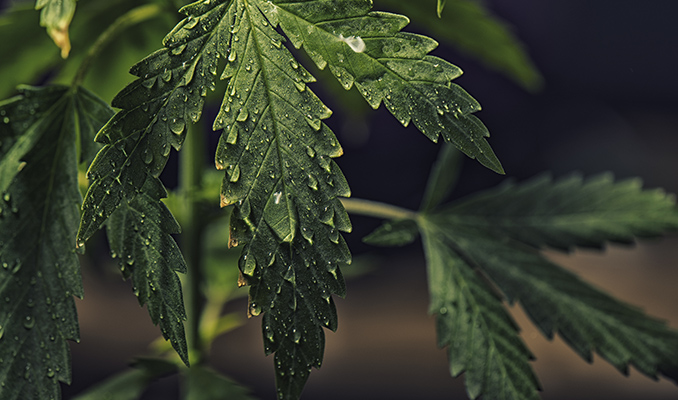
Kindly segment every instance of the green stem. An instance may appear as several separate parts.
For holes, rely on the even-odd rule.
[[[411,219],[413,220],[417,218],[417,212],[384,203],[361,199],[345,198],[341,198],[341,201],[346,210],[350,213],[386,219]]]
[[[205,159],[205,144],[203,134],[197,126],[189,123],[187,127],[188,132],[180,154],[179,191],[183,208],[182,234],[181,238],[182,250],[187,263],[188,270],[183,280],[184,286],[184,295],[187,312],[187,338],[189,354],[192,358],[191,363],[195,365],[201,363],[205,357],[205,347],[200,334],[200,323],[203,312],[205,301],[203,294],[204,277],[202,267],[202,236],[204,232],[203,216],[201,212],[199,199],[195,194],[202,190]]]
[[[81,85],[94,60],[105,47],[123,31],[129,27],[161,14],[163,8],[157,4],[149,4],[134,8],[116,19],[97,39],[88,51],[73,79],[71,85],[74,87]]]

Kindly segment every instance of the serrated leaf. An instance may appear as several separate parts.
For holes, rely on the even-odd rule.
[[[78,207],[81,199],[77,181],[79,156],[76,143],[91,136],[103,121],[92,116],[101,117],[113,113],[105,104],[83,89],[55,86],[40,89],[23,87],[20,95],[0,105],[3,118],[0,122],[0,160],[19,166],[0,202],[0,262],[0,295],[4,305],[0,309],[0,360],[1,399],[60,398],[59,382],[71,383],[70,355],[67,340],[79,340],[78,325],[73,295],[82,297],[83,292],[78,260],[75,250],[75,237],[79,215]],[[15,150],[23,135],[30,135],[32,146],[26,146],[20,151]]]
[[[549,262],[532,249],[524,248],[517,242],[503,241],[482,230],[456,226],[452,228],[461,236],[456,241],[461,252],[485,272],[501,289],[511,302],[518,301],[532,320],[549,339],[557,333],[584,359],[591,363],[594,351],[624,374],[628,374],[628,366],[632,365],[643,374],[656,379],[659,374],[678,382],[678,332],[669,329],[664,322],[649,317],[640,311],[611,297],[583,282],[573,274]]]
[[[409,23],[408,17],[382,12],[371,12],[372,0],[321,0],[317,1],[274,2],[265,13],[272,25],[279,25],[296,48],[303,47],[310,57],[321,70],[327,67],[347,90],[354,85],[372,107],[376,109],[383,102],[386,108],[406,127],[412,121],[417,128],[434,142],[442,135],[445,141],[452,143],[463,152],[496,172],[503,173],[502,167],[485,138],[489,136],[487,129],[473,113],[480,110],[478,102],[452,81],[460,75],[462,70],[442,59],[427,54],[438,45],[434,40],[424,36],[399,31]]]
[[[436,16],[428,7],[421,7],[420,2],[409,0],[375,0],[377,6],[396,10],[405,14],[412,19],[413,23],[425,29],[440,40],[444,40],[456,46],[470,55],[479,59],[489,67],[511,78],[528,90],[537,90],[543,85],[543,78],[531,59],[522,42],[507,23],[493,14],[485,3],[475,0],[455,0],[445,2],[445,14]]]
[[[40,25],[46,28],[49,35],[57,46],[61,49],[62,58],[67,58],[69,54],[71,47],[68,30],[70,24],[76,9],[76,0],[36,0],[35,10],[41,10],[40,19]]]
[[[419,235],[419,229],[416,222],[413,220],[406,219],[404,220],[395,220],[386,222],[370,234],[363,238],[363,242],[371,245],[380,246],[403,246],[411,243],[416,240]]]
[[[220,400],[224,399],[233,400],[250,400],[254,398],[248,394],[248,390],[240,386],[226,377],[209,368],[201,366],[197,366],[187,370],[185,383],[186,389],[185,400]]]
[[[188,365],[188,353],[183,324],[186,319],[180,280],[175,272],[186,273],[186,265],[178,246],[170,234],[179,233],[180,228],[169,211],[159,199],[166,197],[166,191],[158,179],[149,179],[139,195],[135,196],[130,202],[124,202],[107,221],[107,234],[113,255],[120,259],[120,268],[126,280],[131,277],[134,292],[142,306],[146,304],[153,323],[160,326],[163,335],[172,345],[183,361]]]
[[[430,312],[436,315],[439,347],[447,347],[451,376],[457,376],[465,372],[465,384],[470,398],[474,399],[480,396],[484,399],[538,399],[539,384],[528,361],[533,358],[518,335],[518,328],[503,306],[501,300],[480,277],[474,267],[454,253],[454,245],[434,221],[424,220],[421,224],[423,241],[426,254],[430,295],[431,299]]]
[[[596,352],[622,372],[627,373],[628,365],[632,365],[651,378],[660,374],[678,381],[678,332],[671,330],[664,324],[584,283],[573,274],[549,262],[538,253],[537,247],[548,245],[566,249],[580,245],[599,246],[606,241],[630,241],[637,235],[655,235],[678,227],[677,215],[674,200],[660,191],[641,191],[639,181],[631,180],[614,183],[609,175],[602,175],[583,182],[578,176],[554,182],[547,178],[540,178],[519,186],[509,184],[497,190],[488,191],[434,213],[426,214],[425,219],[448,241],[450,249],[468,264],[483,271],[501,290],[510,302],[518,301],[536,325],[550,338],[557,333],[584,359],[591,361],[592,352]]]
[[[662,189],[643,190],[640,179],[631,179],[615,182],[612,174],[601,174],[584,180],[581,176],[575,175],[554,181],[547,174],[518,185],[508,183],[494,189],[479,193],[452,205],[445,210],[447,220],[456,225],[479,227],[498,236],[509,236],[526,244],[537,247],[549,246],[559,249],[568,250],[575,246],[600,247],[606,242],[630,243],[636,237],[649,237],[659,235],[666,231],[678,229],[678,217],[673,196],[669,196]]]
[[[430,173],[420,209],[424,211],[430,210],[438,206],[445,200],[452,190],[457,181],[460,172],[462,159],[459,151],[450,144],[444,144],[439,151],[438,157]]]

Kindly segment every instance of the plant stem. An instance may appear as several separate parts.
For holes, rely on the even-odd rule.
[[[342,198],[340,199],[346,210],[350,213],[386,219],[417,219],[417,212],[392,205],[384,203],[369,200],[348,198]]]
[[[179,193],[183,207],[182,233],[181,238],[182,250],[187,263],[188,270],[183,279],[184,294],[187,313],[187,338],[189,354],[192,358],[191,363],[195,365],[201,363],[205,356],[205,347],[200,334],[200,323],[204,307],[203,289],[204,279],[202,268],[202,255],[203,215],[201,214],[199,197],[195,196],[202,188],[202,178],[205,161],[205,144],[202,132],[196,125],[189,122],[179,162]]]
[[[123,31],[129,27],[161,14],[163,10],[161,6],[157,4],[149,4],[134,8],[116,19],[97,39],[89,49],[73,79],[71,85],[74,87],[81,85],[93,61],[105,47],[110,42],[115,38]]]

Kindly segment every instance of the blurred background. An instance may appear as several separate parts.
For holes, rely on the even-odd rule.
[[[643,2],[627,0],[540,0],[481,1],[492,17],[519,40],[528,57],[521,68],[486,59],[455,38],[454,1],[449,0],[440,25],[433,25],[436,1],[375,1],[375,9],[399,10],[414,5],[425,16],[414,18],[406,30],[436,37],[442,45],[432,53],[460,66],[466,73],[456,81],[484,106],[478,115],[491,131],[490,143],[507,171],[505,178],[468,159],[452,199],[494,186],[508,177],[522,180],[548,170],[558,177],[576,170],[588,175],[612,170],[618,178],[640,176],[648,187],[662,187],[673,193],[678,192],[676,149],[678,145],[678,43],[678,2],[667,0]],[[428,299],[423,253],[419,244],[396,249],[379,249],[362,244],[361,239],[380,224],[378,220],[356,216],[353,220],[354,232],[345,236],[358,264],[369,266],[361,276],[349,280],[347,299],[335,299],[339,315],[339,330],[328,334],[323,369],[312,372],[303,399],[465,399],[463,378],[450,378],[445,351],[436,348],[434,319],[427,315]],[[412,209],[419,207],[427,176],[439,148],[411,126],[405,129],[386,111],[357,106],[356,93],[339,95],[333,84],[310,86],[335,112],[327,122],[344,146],[344,156],[337,160],[351,186],[354,197],[377,200]],[[148,344],[160,334],[132,294],[129,282],[122,282],[101,236],[90,248],[103,254],[84,257],[85,300],[78,302],[82,343],[72,346],[74,383],[63,388],[65,400],[112,373],[122,371],[134,356],[149,353]],[[629,247],[610,246],[605,253],[584,251],[568,254],[548,253],[551,258],[622,299],[639,306],[678,329],[678,240],[673,237]],[[678,387],[667,381],[654,382],[632,370],[628,379],[597,357],[591,366],[579,358],[558,338],[549,343],[530,323],[517,306],[511,309],[521,328],[524,339],[536,358],[534,366],[543,386],[543,399],[677,399]],[[214,343],[211,361],[215,367],[245,385],[262,400],[274,398],[273,360],[263,356],[260,321],[256,317]],[[69,72],[59,68],[58,52],[42,29],[43,38],[38,45],[4,35],[0,50],[17,43],[16,61],[28,56],[54,59],[55,69],[3,85],[65,79]],[[111,51],[130,65],[158,46],[162,37],[177,21],[170,18],[150,22],[158,26],[156,34],[142,35],[134,31]],[[152,386],[145,399],[176,399],[179,385],[175,380],[165,379]],[[110,97],[132,77],[122,74],[98,83]],[[243,298],[228,303],[227,310],[245,316],[246,302]],[[0,61],[0,77],[15,69],[16,60],[4,59]],[[174,157],[163,178],[171,187]],[[73,58],[80,56],[77,38],[74,32]],[[38,25],[38,12],[25,18]],[[321,80],[328,77],[305,64]],[[72,30],[80,29],[77,10]],[[99,0],[80,0],[83,7]]]

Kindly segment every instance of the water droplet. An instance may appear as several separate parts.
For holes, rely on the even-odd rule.
[[[300,342],[301,336],[301,332],[295,328],[293,330],[293,338],[294,342],[298,344]]]
[[[231,48],[231,51],[230,49],[229,54],[227,59],[230,63],[231,62],[235,61],[236,57],[236,55],[235,51]]]
[[[165,69],[161,77],[164,82],[168,82],[170,81],[172,77],[172,73],[171,69]]]
[[[170,122],[169,126],[171,131],[176,134],[178,135],[182,133],[184,131],[185,127],[185,123],[183,119],[179,118],[180,119],[174,118],[170,121]]]
[[[185,21],[184,27],[188,29],[192,29],[197,25],[199,21],[198,18],[194,18],[193,16],[188,16],[188,17]]]
[[[24,327],[27,329],[31,329],[33,328],[35,324],[35,320],[30,316],[26,316],[24,322]]]
[[[144,151],[143,160],[146,164],[151,164],[153,160],[153,156],[152,152],[148,149],[147,149]]]
[[[248,117],[248,112],[246,108],[241,108],[239,111],[239,113],[236,119],[237,121],[242,122],[246,121]]]
[[[235,165],[235,166],[231,172],[230,174],[229,181],[233,183],[237,182],[240,176],[240,169],[239,165]]]
[[[312,147],[308,146],[306,150],[308,156],[312,158],[315,157],[316,152],[315,151]]]
[[[293,69],[297,69],[299,68],[299,64],[294,60],[292,60],[291,59],[290,64]]]
[[[53,378],[55,375],[55,371],[51,368],[47,368],[46,374],[48,378]]]
[[[315,177],[311,176],[313,175],[308,175],[308,181],[307,183],[310,189],[317,190],[318,188],[318,182]]]
[[[357,36],[353,36],[345,37],[340,34],[339,36],[339,40],[349,45],[352,50],[357,53],[361,53],[365,50],[366,46],[365,42],[361,37]]]
[[[10,201],[11,197],[10,193],[5,193],[3,197],[4,201],[8,202]]]
[[[235,144],[237,140],[238,134],[237,130],[235,129],[234,129],[230,131],[226,139],[226,143],[231,144]]]
[[[242,271],[245,275],[252,276],[256,268],[257,264],[255,259],[253,256],[249,256],[249,258],[247,255],[243,256],[244,265],[243,267],[243,271]]]
[[[278,191],[273,194],[274,198],[274,202],[275,204],[279,204],[282,196],[282,192]]]

